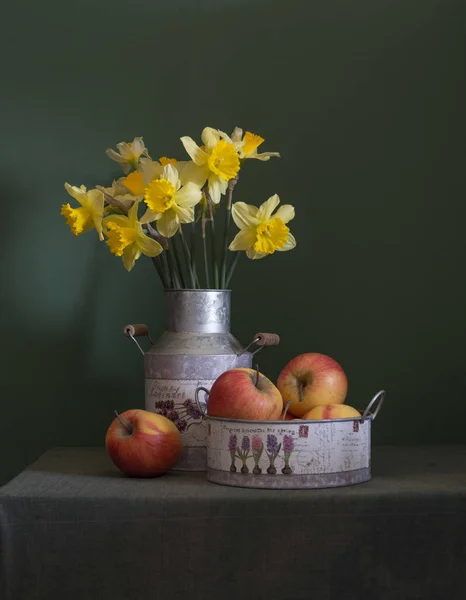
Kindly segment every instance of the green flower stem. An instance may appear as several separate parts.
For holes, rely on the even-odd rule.
[[[213,203],[207,191],[206,196],[208,201],[209,213],[209,218],[211,233],[211,249],[213,265],[214,282],[213,282],[216,289],[220,289],[219,275],[219,271],[217,261],[216,252],[215,225],[213,211]]]
[[[169,272],[166,270],[162,255],[166,253],[164,252],[158,256],[155,256],[152,260],[159,276],[162,281],[163,286],[166,290],[170,288],[171,284]]]
[[[174,255],[173,245],[169,241],[169,248],[167,251],[171,275],[172,277],[173,289],[178,289],[182,288],[180,277],[178,273],[176,261]]]
[[[160,255],[152,258],[153,263],[157,271],[160,278],[165,289],[169,289],[169,284],[165,273],[164,270]]]
[[[197,271],[195,258],[196,252],[196,217],[194,213],[194,219],[191,225],[191,236],[190,240],[191,244],[190,243],[191,268],[195,278],[196,284],[200,289],[199,279],[197,275]]]
[[[224,242],[221,263],[221,273],[220,278],[221,288],[225,289],[227,284],[226,280],[227,274],[227,268],[228,242],[228,233],[230,228],[231,214],[231,210],[227,206],[226,210],[225,223],[224,238]]]
[[[169,265],[168,254],[168,250],[165,250],[160,256],[164,271],[166,276],[167,282],[167,289],[169,289],[173,288],[172,276],[170,270]]]
[[[172,236],[171,240],[177,271],[179,276],[182,288],[185,289],[189,288],[189,285],[184,275],[181,261],[179,252],[176,241],[176,236]]]
[[[196,289],[196,284],[194,275],[192,267],[191,257],[188,245],[182,231],[181,225],[179,228],[179,235],[181,239],[185,258],[186,262],[186,266],[191,284],[191,289]]]
[[[203,212],[201,224],[202,224],[202,235],[203,247],[204,265],[206,285],[206,289],[210,289],[210,281],[208,261],[207,251],[206,228],[206,220],[205,213]]]
[[[228,287],[232,278],[233,275],[240,256],[240,251],[235,251],[235,255],[232,261],[228,270],[226,278],[225,287]]]
[[[229,233],[231,218],[232,201],[233,191],[238,180],[238,176],[230,180],[228,187],[225,222],[223,251],[222,253],[221,264],[220,287],[224,290],[227,286],[227,264]]]

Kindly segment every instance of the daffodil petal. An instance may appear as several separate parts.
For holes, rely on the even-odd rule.
[[[128,212],[128,218],[132,226],[134,227],[138,219],[138,211],[139,205],[136,201],[131,207]]]
[[[178,171],[173,165],[169,164],[165,165],[167,166],[164,166],[162,171],[161,178],[165,179],[170,182],[175,189],[176,189],[177,186],[179,182],[179,176]]]
[[[281,157],[280,153],[276,152],[266,152],[262,153],[252,153],[245,158],[250,159],[257,159],[263,161],[267,161],[272,157],[276,157],[280,158]]]
[[[207,151],[212,150],[216,145],[220,139],[220,132],[210,127],[206,127],[202,132],[201,137],[203,143]]]
[[[102,222],[104,210],[104,200],[103,193],[99,190],[93,189],[95,190],[90,190],[87,194],[87,204],[91,214],[92,221],[99,235],[99,238],[102,242],[104,239]]]
[[[220,179],[216,174],[211,174],[208,179],[208,188],[209,194],[211,199],[214,204],[218,204],[221,199],[221,192]]]
[[[133,155],[137,157],[139,157],[145,150],[145,146],[142,137],[135,137],[132,143],[131,144],[131,150]]]
[[[252,250],[247,250],[246,253],[247,257],[253,260],[261,259],[268,255],[269,254],[258,252],[254,251],[256,250],[250,249]]]
[[[125,161],[129,161],[132,160],[134,155],[132,149],[128,143],[124,142],[117,143],[117,147],[121,155],[125,160]]]
[[[119,226],[120,227],[131,227],[131,224],[129,220],[126,216],[122,215],[114,215],[112,214],[104,219],[104,224],[111,222]]]
[[[256,207],[247,204],[243,202],[235,202],[232,207],[232,216],[235,223],[239,229],[248,229],[256,227],[260,222],[256,216],[258,211]]]
[[[136,244],[133,243],[125,248],[122,255],[122,259],[124,266],[128,272],[131,271],[135,264],[135,261],[140,257],[141,251]]]
[[[176,212],[181,223],[192,223],[194,220],[194,209],[193,207],[185,206],[177,206],[176,208]]]
[[[163,249],[160,243],[144,234],[138,236],[137,243],[140,249],[145,256],[152,257],[158,256],[163,250]]]
[[[160,215],[156,215],[152,210],[148,208],[142,217],[139,222],[142,224],[145,224],[153,222],[159,218],[161,218],[161,213],[158,214]]]
[[[143,177],[144,184],[147,186],[152,180],[160,178],[162,171],[163,167],[157,162],[146,158],[140,159],[139,169]]]
[[[196,165],[200,166],[206,163],[208,158],[208,154],[197,145],[191,137],[185,136],[180,139],[186,151]]]
[[[282,248],[278,248],[275,250],[280,251],[286,251],[291,250],[295,248],[297,243],[295,237],[290,233],[289,232],[288,237],[288,238],[285,244]]]
[[[198,186],[193,183],[188,183],[178,191],[175,196],[175,201],[178,206],[188,207],[192,207],[199,203],[202,196],[202,192],[199,186]]]
[[[134,196],[130,194],[122,194],[124,195],[119,195],[115,196],[115,199],[122,203],[126,209],[129,209],[132,204],[135,203],[140,202],[143,198],[143,196]]]
[[[102,241],[104,240],[102,218],[100,218],[92,217],[92,221],[97,232],[98,232],[99,240]]]
[[[234,251],[245,251],[251,249],[254,244],[256,240],[256,234],[255,229],[241,229],[232,241],[229,247],[229,250]]]
[[[257,214],[257,218],[261,221],[269,221],[273,212],[280,203],[279,195],[275,194],[266,201],[260,206]]]
[[[94,189],[87,192],[87,203],[90,208],[98,214],[102,215],[104,206],[104,199],[103,194],[100,190]]]
[[[119,163],[125,163],[127,162],[125,158],[124,158],[118,153],[114,150],[110,148],[109,147],[106,151],[107,156],[113,160]]]
[[[220,130],[219,129],[219,133],[222,138],[229,143],[233,143],[233,141],[228,134]]]
[[[174,210],[170,209],[165,212],[157,222],[157,229],[162,236],[169,238],[176,234],[178,230],[179,224],[179,220],[178,216]]]
[[[207,164],[200,166],[196,165],[193,161],[187,161],[178,167],[180,180],[183,186],[187,184],[187,183],[191,182],[199,186],[199,187],[203,187],[209,175],[209,170]]]
[[[226,181],[220,178],[219,181],[221,195],[225,195],[228,188],[229,182],[230,181]]]
[[[273,216],[273,218],[278,218],[282,220],[285,224],[287,223],[295,217],[295,210],[293,206],[291,205],[281,205]]]
[[[231,136],[231,139],[233,143],[241,142],[243,135],[243,131],[241,128],[235,127],[235,128]]]
[[[78,201],[80,205],[85,206],[87,203],[87,197],[86,188],[83,189],[76,186],[72,186],[65,182],[64,186],[69,195]]]

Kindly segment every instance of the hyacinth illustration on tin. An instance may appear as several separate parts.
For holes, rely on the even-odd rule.
[[[200,411],[190,399],[186,399],[180,406],[175,406],[174,400],[159,400],[154,403],[155,412],[165,417],[174,422],[180,432],[185,432],[194,424],[202,419],[202,414]]]
[[[237,470],[235,463],[236,458],[237,454],[237,435],[235,434],[230,434],[229,438],[228,447],[231,458],[231,461],[230,472],[235,473]]]
[[[270,433],[267,437],[267,455],[269,459],[270,463],[269,467],[267,469],[267,474],[276,474],[277,471],[275,465],[275,460],[279,453],[281,448],[281,444],[279,444],[276,436]]]
[[[254,474],[261,474],[262,470],[259,466],[259,462],[261,458],[264,448],[263,442],[260,436],[256,435],[252,435],[252,453],[255,465],[253,471]]]
[[[293,471],[289,464],[290,457],[294,449],[294,441],[292,436],[286,433],[283,438],[283,443],[284,459],[285,465],[282,469],[282,473],[288,475],[292,473]]]
[[[245,474],[249,473],[249,469],[247,465],[247,461],[252,455],[250,451],[251,449],[250,439],[247,435],[242,437],[241,448],[238,448],[236,453],[238,457],[242,462],[241,473]]]

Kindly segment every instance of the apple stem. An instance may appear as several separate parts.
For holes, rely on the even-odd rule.
[[[305,384],[301,382],[298,386],[298,390],[299,402],[302,402],[303,399],[302,394],[303,388]]]
[[[133,428],[122,419],[116,410],[114,412],[116,416],[116,417],[119,421],[127,430],[131,435],[133,432]]]
[[[256,373],[255,386],[257,387],[259,379],[259,366],[260,365],[256,364]]]
[[[284,411],[282,420],[285,420],[286,415],[292,401],[288,400],[285,406],[285,410]]]

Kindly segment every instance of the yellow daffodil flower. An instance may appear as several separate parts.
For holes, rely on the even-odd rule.
[[[106,195],[110,196],[120,203],[127,212],[134,202],[142,201],[143,195],[135,196],[124,184],[125,177],[112,182],[112,186],[107,188],[99,187]],[[105,213],[112,212],[119,209],[108,203],[105,207]]]
[[[145,187],[146,187],[142,173],[139,171],[133,171],[121,180],[121,184],[128,190],[133,197],[139,199],[137,201],[142,200],[144,193]]]
[[[235,128],[233,133],[231,139],[235,146],[241,159],[257,159],[263,161],[267,161],[272,157],[280,157],[280,153],[276,152],[270,152],[258,153],[258,147],[265,141],[264,138],[250,132],[246,131],[243,138],[243,130],[240,128]]]
[[[203,178],[199,168],[195,165],[193,161],[179,161],[165,157],[161,157],[159,162],[144,158],[141,159],[139,165],[139,172],[142,174],[145,187],[147,187],[150,182],[161,177],[163,167],[169,164],[175,167],[179,174],[179,177],[182,185],[186,185],[188,183],[194,183],[200,188],[205,182],[205,177]]]
[[[85,186],[77,187],[65,183],[65,188],[70,195],[77,200],[80,205],[80,208],[73,208],[69,203],[62,205],[61,212],[74,235],[78,236],[87,231],[93,228],[97,230],[100,240],[103,240],[102,221],[104,210],[104,198],[102,192],[96,189],[87,191]]]
[[[296,245],[296,241],[286,224],[295,217],[294,207],[290,205],[283,205],[273,214],[280,201],[278,195],[273,195],[258,208],[241,202],[233,203],[232,212],[233,220],[240,230],[229,246],[231,251],[246,251],[247,256],[251,259],[259,259],[278,251],[287,251],[293,249]]]
[[[147,149],[145,147],[142,137],[135,137],[133,142],[129,143],[122,142],[117,145],[118,152],[110,148],[105,151],[108,157],[122,165],[124,173],[128,173],[132,168],[137,169],[139,160],[141,156],[145,156],[149,157]]]
[[[145,191],[144,200],[149,208],[141,220],[141,224],[156,221],[157,230],[165,237],[172,237],[178,230],[180,223],[191,223],[194,219],[194,207],[201,199],[202,193],[200,187],[193,182],[189,182],[183,186],[177,169],[172,165],[168,164],[162,169],[160,177],[151,181]]]
[[[136,260],[143,254],[149,257],[154,257],[159,255],[163,250],[161,245],[155,240],[147,236],[143,231],[141,224],[138,220],[138,204],[135,202],[128,212],[128,216],[118,215],[113,215],[106,217],[105,221],[107,241],[107,245],[114,256],[121,256],[126,270],[129,271],[133,268]]]
[[[235,178],[240,168],[239,158],[235,146],[230,138],[225,133],[206,126],[201,135],[204,146],[202,148],[197,145],[191,137],[182,137],[181,140],[188,154],[197,167],[197,175],[192,169],[191,179],[201,186],[208,182],[208,191],[212,201],[216,204],[220,203],[221,195],[225,195],[228,185],[228,181]]]

